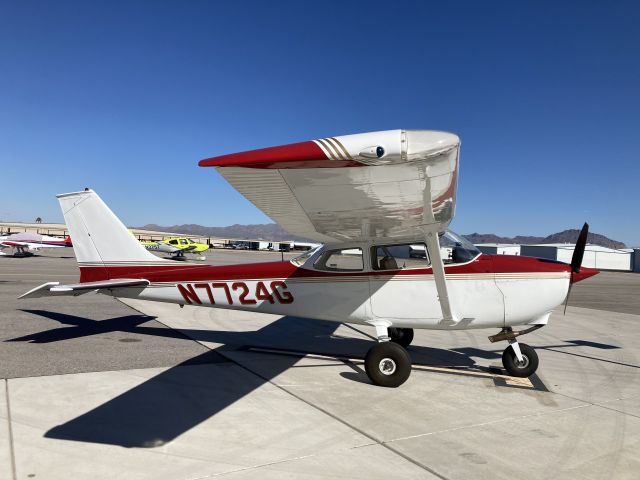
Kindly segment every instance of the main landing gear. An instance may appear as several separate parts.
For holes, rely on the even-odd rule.
[[[494,342],[504,340],[508,341],[509,345],[504,351],[502,357],[502,362],[505,369],[511,376],[518,377],[528,377],[534,374],[538,367],[539,361],[537,354],[531,346],[517,341],[515,337],[531,332],[543,326],[541,325],[536,325],[528,329],[522,331],[514,332],[511,327],[505,327],[496,335],[490,336],[489,341]]]
[[[373,346],[368,352],[365,358],[365,370],[369,378],[375,385],[387,387],[397,387],[403,384],[408,378],[411,372],[411,359],[405,347],[408,346],[413,338],[413,330],[408,328],[389,328],[380,326],[376,326],[376,331],[379,343]]]
[[[25,249],[25,247],[19,246],[17,248],[16,246],[16,251],[13,256],[16,258],[21,258],[34,256],[35,255],[31,252]]]

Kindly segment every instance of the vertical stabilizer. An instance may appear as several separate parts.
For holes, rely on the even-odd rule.
[[[145,249],[94,191],[87,189],[84,191],[57,195],[60,203],[66,224],[72,240],[78,264],[110,264],[137,263],[141,264],[156,263],[168,263]]]

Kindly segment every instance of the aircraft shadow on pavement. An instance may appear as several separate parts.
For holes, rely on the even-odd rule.
[[[619,346],[583,340],[562,340],[563,344],[549,345],[537,345],[539,344],[531,345],[536,349],[547,349],[569,347],[577,346],[588,347],[605,350],[612,349],[619,349]],[[485,359],[500,359],[502,355],[502,350],[498,351],[494,350],[484,350],[473,347],[454,348],[454,351],[467,355]]]
[[[116,445],[126,447],[157,447],[172,440],[243,398],[295,365],[304,355],[320,355],[343,363],[351,370],[340,373],[341,377],[353,381],[370,383],[357,359],[363,359],[372,342],[371,338],[358,338],[335,335],[338,323],[285,316],[256,331],[241,332],[186,329],[180,331],[169,328],[143,325],[156,317],[143,315],[130,315],[97,321],[82,317],[43,310],[22,310],[28,313],[51,319],[66,326],[7,340],[37,343],[56,342],[110,332],[123,332],[211,342],[221,344],[219,348],[204,353],[170,368],[99,406],[46,432],[45,437],[50,438]],[[495,371],[490,368],[477,366],[472,358],[499,359],[501,353],[473,348],[442,349],[411,345],[410,350],[414,366],[444,367],[445,374],[461,375]],[[602,349],[620,348],[612,345],[580,340],[567,340],[563,345],[540,345],[536,348],[583,346]],[[264,361],[252,359],[250,369],[230,359],[232,353],[254,355],[264,354]],[[547,390],[543,383],[534,375],[532,382],[536,390]]]
[[[364,372],[347,358],[363,358],[372,344],[372,339],[337,336],[334,333],[339,323],[285,316],[256,331],[242,332],[200,330],[183,330],[184,334],[176,330],[141,325],[155,318],[143,315],[131,315],[99,321],[42,310],[23,310],[26,312],[52,319],[68,326],[8,340],[41,343],[60,341],[108,332],[119,331],[141,334],[157,335],[218,343],[223,345],[170,368],[99,406],[46,432],[45,438],[117,445],[125,447],[155,447],[165,444],[223,410],[295,365],[306,353],[335,358],[351,368],[353,376],[342,376],[355,381],[369,382]],[[467,356],[453,351],[419,346],[410,346],[414,364],[473,367],[475,362]],[[245,352],[260,356],[260,348],[279,352],[272,355],[265,354],[262,361],[249,369],[221,354],[229,352]]]
[[[22,309],[23,312],[47,318],[56,321],[66,326],[43,331],[7,340],[11,342],[47,343],[67,340],[112,332],[134,333],[185,339],[189,337],[170,328],[160,327],[140,326],[143,324],[153,320],[157,317],[142,315],[129,315],[101,320],[96,320],[88,318],[44,310],[38,310]]]

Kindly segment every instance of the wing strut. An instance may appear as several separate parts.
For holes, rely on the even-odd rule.
[[[450,325],[458,323],[458,320],[455,316],[452,310],[449,298],[445,272],[440,250],[439,237],[437,231],[427,231],[425,237],[434,276],[443,318],[442,323]]]

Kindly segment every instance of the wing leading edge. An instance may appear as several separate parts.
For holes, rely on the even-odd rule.
[[[425,228],[444,231],[454,216],[460,141],[456,135],[444,132],[421,130],[394,130],[336,137],[209,158],[201,161],[200,166],[214,166],[227,181],[257,207],[292,234],[325,243],[374,238],[413,238],[424,235]]]

